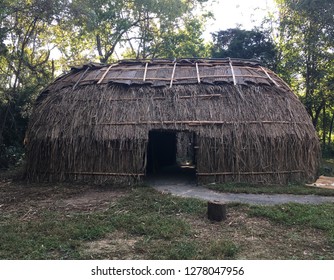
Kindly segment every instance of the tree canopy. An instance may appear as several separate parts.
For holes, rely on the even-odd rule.
[[[333,116],[334,109],[333,105],[334,61],[334,3],[330,0],[301,0],[297,1],[291,0],[276,0],[279,9],[277,46],[280,51],[280,61],[278,70],[295,91],[300,95],[312,119],[314,125],[322,134],[323,143],[325,144],[326,140],[326,133],[329,133],[329,142],[330,142],[332,126],[329,130],[328,123],[328,117],[333,120]],[[322,126],[320,130],[319,124]]]
[[[256,59],[262,62],[266,66],[271,68],[275,68],[276,64],[276,48],[269,34],[263,31],[255,30],[244,30],[237,28],[232,29],[222,30],[212,34],[213,38],[213,44],[211,52],[213,57],[228,57],[250,59]]]

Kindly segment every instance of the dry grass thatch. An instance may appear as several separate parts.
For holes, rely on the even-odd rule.
[[[190,132],[196,134],[196,169],[199,180],[205,182],[243,181],[252,182],[283,183],[291,181],[307,181],[315,178],[319,162],[319,142],[313,126],[303,105],[280,78],[270,71],[253,62],[229,60],[184,60],[176,62],[164,61],[122,62],[109,66],[91,64],[80,68],[73,68],[70,73],[59,78],[40,94],[27,133],[27,153],[28,157],[27,172],[29,180],[59,180],[89,178],[96,180],[109,179],[128,182],[143,177],[146,171],[146,160],[149,130],[164,130],[180,132]]]

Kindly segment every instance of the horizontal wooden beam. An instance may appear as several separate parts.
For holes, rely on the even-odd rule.
[[[311,125],[307,122],[301,122],[279,121],[130,121],[128,122],[120,122],[98,123],[94,124],[97,125],[138,125],[157,124],[161,124],[174,125],[183,124],[191,126],[212,125],[238,125],[259,124],[298,124]]]
[[[193,79],[194,80],[198,80],[198,76],[193,76],[175,77],[173,74],[171,78],[155,77],[146,77],[145,82],[158,80],[159,81],[171,81],[176,82],[180,80],[189,80]],[[105,82],[109,82],[114,80],[117,81],[128,80],[139,81],[143,81],[143,78],[127,77],[111,77]],[[201,75],[201,79],[206,78],[232,78],[233,80],[233,75],[229,74],[225,75]],[[267,79],[267,77],[266,76],[258,75],[234,75],[234,77],[241,77],[258,78]],[[97,79],[93,79],[91,80],[84,80],[87,81],[94,81]]]
[[[202,172],[197,173],[197,176],[207,176],[226,175],[255,175],[278,174],[282,174],[299,173],[303,173],[306,171],[302,170],[292,170],[288,171],[274,171],[256,172],[225,172],[207,173],[200,173]]]
[[[101,172],[65,172],[65,174],[82,175],[86,175],[103,176],[145,176],[145,174],[143,173],[119,173]]]
[[[149,99],[150,100],[165,100],[167,99],[166,95],[165,97],[150,97],[148,96],[147,98],[143,97],[135,97],[127,98],[109,99],[105,100],[105,102],[109,102],[126,101],[140,101]],[[205,94],[203,95],[189,95],[179,96],[175,98],[178,99],[188,99],[193,98],[191,99],[200,98],[206,98],[219,97],[223,97],[223,94]],[[68,101],[70,101],[77,102],[75,101],[88,102],[97,102],[101,100],[99,99],[72,99]]]

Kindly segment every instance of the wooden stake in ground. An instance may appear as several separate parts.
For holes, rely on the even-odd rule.
[[[208,219],[212,221],[219,221],[226,220],[226,204],[216,201],[208,201]]]

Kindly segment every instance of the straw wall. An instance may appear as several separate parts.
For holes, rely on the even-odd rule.
[[[94,85],[80,86],[75,89],[69,87],[43,95],[38,101],[28,129],[27,138],[27,149],[28,159],[27,172],[29,180],[53,180],[80,179],[109,180],[127,182],[141,178],[145,173],[147,143],[149,130],[162,129],[194,132],[197,139],[197,171],[199,181],[241,181],[281,183],[310,180],[315,178],[319,160],[319,143],[311,122],[302,104],[291,92],[282,88],[264,85],[232,85],[228,84],[214,85],[176,85],[172,87],[127,86],[126,85]]]

